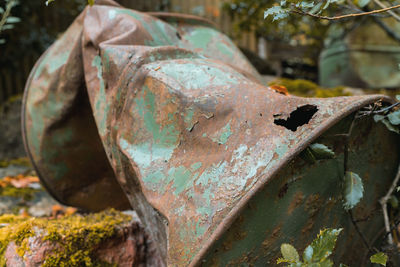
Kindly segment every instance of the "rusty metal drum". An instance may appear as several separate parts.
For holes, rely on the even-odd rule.
[[[400,49],[399,42],[395,40],[378,24],[370,19],[353,28],[348,29],[344,32],[345,27],[332,26],[327,41],[327,47],[320,53],[319,72],[319,80],[322,86],[329,87],[342,86],[342,85],[359,88],[370,88],[374,89],[391,88],[400,88],[400,71],[399,67],[400,57]],[[379,19],[379,22],[384,24],[389,30],[395,34],[400,34],[400,23],[392,18]]]
[[[370,104],[391,101],[383,96],[364,96],[323,99],[302,98],[284,95],[263,85],[258,74],[228,37],[203,20],[181,15],[147,14],[123,8],[110,1],[103,1],[87,8],[65,33],[42,57],[33,70],[26,87],[23,111],[23,125],[26,148],[43,182],[51,193],[62,202],[92,210],[129,205],[136,210],[153,241],[151,249],[159,256],[149,259],[148,266],[238,266],[242,263],[263,266],[274,264],[281,242],[290,242],[302,249],[322,227],[345,227],[336,255],[349,264],[360,257],[348,252],[348,248],[358,246],[361,252],[365,251],[358,236],[350,234],[352,229],[339,197],[343,172],[343,141],[340,134],[347,131],[357,111]],[[382,195],[394,177],[399,159],[398,153],[399,137],[368,117],[356,121],[356,127],[350,139],[349,167],[365,179],[366,196],[355,212],[356,216],[367,216],[373,213],[378,197]],[[337,157],[309,163],[298,155],[313,142],[323,143],[333,149]],[[371,240],[384,223],[380,217],[371,215],[371,219],[361,226]]]

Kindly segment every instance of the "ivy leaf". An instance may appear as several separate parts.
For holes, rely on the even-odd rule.
[[[283,258],[284,261],[290,263],[294,263],[299,262],[299,255],[297,251],[292,245],[284,243],[284,244],[281,245],[281,251]]]
[[[362,179],[356,173],[347,171],[345,175],[344,180],[344,207],[347,211],[355,207],[359,202],[363,196],[364,189]]]
[[[380,252],[378,253],[377,253],[371,256],[370,259],[371,263],[375,263],[380,264],[384,266],[386,266],[386,264],[388,257],[385,253],[381,252]]]
[[[307,263],[319,262],[323,263],[327,264],[323,266],[332,266],[328,264],[330,261],[326,259],[332,254],[335,247],[338,236],[343,229],[325,229],[321,230],[316,239],[314,239],[310,245],[305,249],[303,256],[303,260]]]
[[[392,112],[387,116],[389,120],[392,125],[399,125],[400,123],[400,110],[399,110]]]
[[[88,4],[91,6],[93,6],[95,2],[95,0],[88,0]]]
[[[334,157],[335,155],[335,154],[330,148],[325,145],[317,143],[310,145],[310,149],[311,149],[316,159],[330,159]]]

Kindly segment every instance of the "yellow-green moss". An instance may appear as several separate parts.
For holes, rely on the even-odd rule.
[[[344,87],[326,88],[319,87],[318,85],[310,81],[301,79],[293,80],[284,78],[280,78],[276,80],[271,82],[270,81],[270,85],[278,85],[285,86],[288,90],[289,93],[297,96],[308,97],[317,97],[322,98],[340,96],[348,96],[352,94],[345,92]]]
[[[33,199],[34,195],[34,193],[40,191],[39,189],[35,189],[27,187],[23,188],[17,188],[11,185],[7,185],[7,186],[0,188],[0,196],[5,196],[10,197],[21,198],[26,201]]]
[[[0,224],[9,224],[0,229],[0,266],[5,266],[4,252],[10,242],[15,242],[18,247],[17,253],[23,256],[28,249],[27,242],[28,238],[35,235],[35,229],[42,229],[45,233],[42,239],[57,243],[58,247],[53,253],[47,256],[42,266],[113,266],[107,263],[99,262],[93,255],[94,250],[100,243],[111,238],[116,232],[116,226],[130,221],[131,217],[115,210],[108,210],[102,212],[83,216],[79,215],[72,215],[63,217],[59,219],[33,218],[25,218],[20,216],[10,215],[6,215],[0,216]]]
[[[10,165],[18,165],[22,166],[31,167],[31,164],[28,158],[26,157],[22,157],[20,158],[8,160],[1,160],[0,163],[0,168],[4,168],[9,166]]]

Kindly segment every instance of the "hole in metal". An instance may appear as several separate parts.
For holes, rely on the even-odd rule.
[[[317,106],[308,104],[299,107],[295,110],[290,113],[290,115],[285,118],[284,115],[280,114],[275,114],[274,117],[274,123],[277,125],[282,126],[292,131],[296,131],[298,127],[307,124],[318,110]]]

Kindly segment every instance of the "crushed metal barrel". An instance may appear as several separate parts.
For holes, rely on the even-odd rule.
[[[148,266],[239,266],[244,263],[254,266],[269,266],[276,263],[281,243],[288,242],[303,250],[322,227],[341,227],[345,229],[339,240],[335,256],[345,264],[358,263],[366,249],[354,230],[340,197],[343,177],[344,138],[355,113],[367,105],[380,101],[389,103],[390,99],[377,95],[321,99],[303,98],[285,95],[263,85],[259,75],[229,38],[205,20],[185,15],[154,13],[142,13],[123,8],[110,1],[102,1],[96,5],[86,8],[60,39],[48,49],[35,66],[27,83],[23,108],[23,131],[26,148],[42,182],[51,194],[61,202],[90,210],[100,210],[107,207],[124,208],[129,206],[137,212],[154,242],[154,249],[158,256]],[[348,166],[364,178],[365,196],[353,213],[358,218],[369,218],[358,225],[370,241],[383,228],[383,219],[376,212],[377,199],[385,193],[395,175],[399,159],[399,137],[368,117],[357,119],[349,143]],[[311,143],[321,143],[331,148],[337,157],[311,162],[303,160],[301,154]]]

